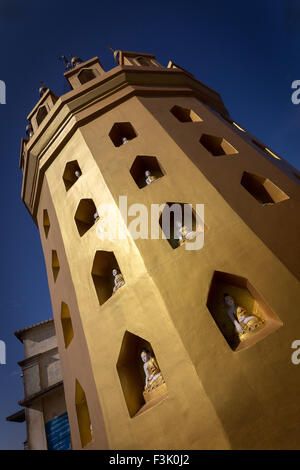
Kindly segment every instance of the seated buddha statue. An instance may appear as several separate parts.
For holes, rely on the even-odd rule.
[[[77,170],[76,169],[75,173],[74,173],[77,179],[81,176],[81,171]]]
[[[165,383],[160,369],[155,359],[148,350],[144,349],[141,353],[141,358],[144,363],[144,370],[146,378],[145,379],[144,393],[143,394],[146,401],[147,401],[147,395],[152,391]]]
[[[145,172],[146,179],[145,180],[147,185],[149,185],[158,179],[157,178],[157,177],[152,175],[150,171],[148,170],[146,171]]]
[[[126,137],[122,137],[121,139],[122,145],[126,144],[127,142],[127,138]]]
[[[252,332],[256,330],[262,326],[264,322],[264,320],[256,316],[257,315],[250,314],[242,307],[235,304],[233,297],[226,293],[224,295],[224,301],[227,307],[227,313],[229,317],[233,323],[238,334],[241,336],[248,332]]]
[[[114,282],[113,293],[114,293],[121,287],[125,284],[125,282],[122,274],[120,273],[118,273],[117,269],[113,269],[112,273],[114,277]]]
[[[179,245],[183,245],[186,240],[191,240],[196,237],[196,232],[186,225],[182,225],[182,223],[181,222],[177,222],[177,224],[179,235],[178,237],[179,241]]]

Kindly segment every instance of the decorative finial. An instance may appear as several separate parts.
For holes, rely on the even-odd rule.
[[[41,85],[39,89],[39,94],[41,98],[46,91],[47,91],[48,87],[46,87],[44,82],[42,81],[41,80],[40,85]]]
[[[70,58],[70,60],[64,55],[58,57],[58,59],[63,61],[65,64],[65,70],[68,71],[75,67],[83,62],[81,58],[76,56],[74,56],[71,54],[69,54]]]
[[[65,55],[61,55],[63,56],[59,56],[58,59],[59,60],[63,61],[65,65],[65,70],[67,71],[71,69],[72,67],[69,61]]]
[[[114,59],[117,64],[119,64],[120,60],[119,62],[119,56],[120,52],[121,51],[117,50],[114,49],[110,46],[107,47],[113,52]]]
[[[71,65],[73,68],[82,63],[83,61],[80,57],[74,56],[71,54],[70,53],[71,61]]]
[[[31,123],[29,122],[26,127],[26,133],[29,138],[32,137],[33,133],[33,129]]]

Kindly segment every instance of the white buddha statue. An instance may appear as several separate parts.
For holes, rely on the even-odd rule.
[[[264,321],[255,315],[249,313],[242,307],[235,304],[233,297],[226,293],[224,295],[224,301],[227,307],[227,313],[229,317],[233,323],[238,334],[241,336],[248,332],[253,332],[259,328],[263,325]]]
[[[159,367],[155,359],[147,349],[143,349],[141,353],[141,358],[144,363],[145,381],[144,391],[149,392],[160,385],[164,383],[163,377]]]
[[[145,172],[146,179],[145,180],[147,185],[149,185],[158,179],[157,178],[157,177],[150,174],[152,173],[148,170],[146,171]]]
[[[123,146],[127,141],[127,138],[126,137],[122,137],[121,140]]]
[[[113,293],[114,293],[121,287],[125,284],[125,282],[122,274],[120,273],[118,273],[117,269],[113,269],[112,273],[114,277],[114,284]]]
[[[182,225],[182,223],[178,221],[176,222],[178,233],[179,245],[180,245],[184,244],[186,240],[191,240],[195,238],[196,236],[196,232],[186,225]]]
[[[78,179],[81,175],[81,171],[80,170],[76,170],[75,173],[76,178]]]

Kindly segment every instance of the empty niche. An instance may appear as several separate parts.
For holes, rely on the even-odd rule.
[[[273,157],[280,160],[281,158],[265,146],[257,141],[256,140],[252,140],[253,143],[261,150],[266,153],[267,153]]]
[[[246,132],[244,128],[243,128],[238,124],[230,118],[230,117],[223,114],[221,114],[221,117],[230,124],[238,129],[243,132]]]
[[[217,156],[230,155],[237,154],[238,152],[230,143],[223,138],[206,134],[203,134],[201,137],[199,142],[204,146],[206,150],[212,154],[213,156]]]
[[[82,199],[79,203],[75,215],[74,219],[78,230],[78,232],[81,237],[94,225],[97,218],[97,212],[96,207],[92,199]]]
[[[115,123],[109,133],[109,136],[115,146],[118,147],[124,144],[128,141],[134,139],[137,135],[131,123],[129,122],[122,122],[118,123]]]
[[[95,78],[96,78],[97,75],[93,69],[82,69],[79,73],[77,77],[81,84],[84,84]]]
[[[133,417],[145,411],[163,399],[167,397],[167,388],[157,360],[150,343],[144,339],[136,335],[126,331],[124,335],[117,363],[117,370],[125,400],[130,417]],[[152,379],[148,380],[146,385],[146,370],[148,375],[153,375]]]
[[[193,242],[198,234],[206,230],[206,226],[204,225],[202,220],[196,218],[196,214],[192,207],[188,204],[176,202],[166,202],[159,219],[159,223],[165,238],[166,238],[173,249],[175,249],[183,245],[187,242]]]
[[[52,250],[52,270],[53,274],[54,282],[56,282],[57,278],[60,268],[59,261],[56,250]]]
[[[290,198],[284,191],[279,188],[271,181],[269,179],[259,175],[251,174],[253,173],[244,172],[241,180],[241,184],[260,204],[265,205],[272,205],[280,202]]]
[[[125,282],[117,261],[113,252],[105,251],[97,251],[94,258],[92,269],[92,276],[94,284],[100,305],[104,304],[114,293],[125,284]]]
[[[156,157],[154,156],[137,156],[134,161],[131,167],[130,172],[134,180],[139,188],[142,188],[154,182],[163,176],[164,174],[160,166]]]
[[[43,225],[46,238],[47,238],[49,233],[50,227],[50,221],[47,209],[44,209],[43,212]]]
[[[90,416],[87,402],[85,393],[78,380],[76,380],[75,389],[75,402],[77,418],[81,442],[82,447],[85,447],[88,443],[92,441],[93,437],[92,432],[92,428]]]
[[[68,162],[65,167],[65,169],[63,175],[63,180],[65,185],[66,191],[68,191],[80,177],[82,174],[81,170],[77,161],[78,160],[73,160],[75,161]]]
[[[170,111],[180,122],[203,122],[203,121],[198,114],[193,111],[192,109],[186,108],[176,105],[175,104]]]
[[[67,348],[71,342],[74,336],[72,322],[68,305],[62,301],[61,306],[61,320],[64,339],[65,344],[65,348]]]
[[[273,312],[253,286],[247,279],[240,276],[222,272],[216,271],[215,270],[208,295],[207,306],[213,318],[227,342],[232,349],[236,351],[251,346],[282,326],[282,322]]]
[[[48,113],[46,107],[47,106],[41,106],[38,110],[36,117],[36,121],[38,126],[40,125],[47,115]]]

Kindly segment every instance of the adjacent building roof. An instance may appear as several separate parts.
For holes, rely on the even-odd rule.
[[[22,337],[24,332],[25,332],[34,328],[48,323],[52,323],[53,322],[53,318],[46,320],[29,326],[22,329],[16,330],[14,333],[15,336],[22,342],[23,342]]]

